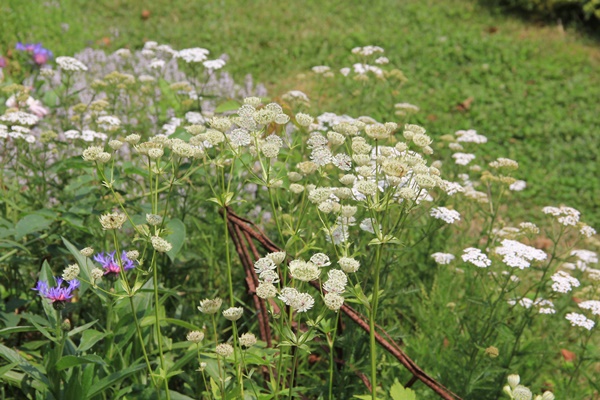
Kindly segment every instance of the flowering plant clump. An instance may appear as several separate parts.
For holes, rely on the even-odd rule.
[[[322,86],[335,80],[357,101],[386,103],[379,116],[354,116],[325,112],[304,92],[293,90],[272,101],[258,84],[236,85],[224,71],[231,60],[198,46],[181,50],[149,41],[139,50],[120,49],[113,53],[88,49],[72,57],[60,56],[25,81],[1,87],[8,100],[0,116],[0,139],[5,141],[0,178],[6,201],[0,228],[19,247],[4,256],[7,260],[25,248],[66,266],[53,287],[49,262],[26,273],[8,266],[17,283],[39,275],[35,291],[48,301],[32,305],[7,332],[38,332],[44,343],[17,347],[28,359],[3,344],[0,352],[12,391],[24,390],[12,376],[33,378],[36,396],[59,398],[72,391],[74,397],[197,398],[379,398],[413,394],[395,376],[418,380],[446,397],[455,392],[466,398],[497,399],[504,393],[512,399],[533,399],[533,392],[511,372],[517,368],[536,391],[551,380],[553,388],[535,399],[551,400],[554,392],[566,398],[592,393],[575,383],[595,379],[583,373],[593,359],[600,313],[596,232],[577,209],[561,205],[530,211],[532,222],[504,212],[513,195],[535,184],[524,181],[517,161],[504,157],[491,158],[480,148],[493,140],[470,128],[442,136],[412,122],[419,107],[390,98],[406,77],[393,66],[394,55],[375,45],[353,48],[351,67],[314,66],[313,76]],[[410,377],[395,360],[411,365],[413,357],[421,370]],[[562,350],[576,354],[562,364],[556,360]]]

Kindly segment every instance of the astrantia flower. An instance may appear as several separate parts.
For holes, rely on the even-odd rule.
[[[235,321],[242,317],[243,312],[243,308],[241,307],[230,307],[222,312],[223,316],[227,319],[231,321]]]
[[[569,320],[572,326],[577,326],[585,328],[588,330],[590,330],[595,326],[595,322],[593,320],[589,319],[583,315],[578,313],[569,313],[564,317],[568,320]]]
[[[489,267],[491,264],[491,262],[485,253],[484,253],[479,249],[470,247],[464,250],[464,254],[461,257],[464,262],[468,262],[478,267],[483,268]]]
[[[344,302],[344,297],[336,293],[331,292],[324,295],[324,302],[327,308],[336,312],[340,309]]]
[[[329,258],[326,254],[322,253],[315,253],[310,259],[311,262],[318,267],[325,267],[331,265],[330,259]]]
[[[313,297],[307,293],[298,293],[294,298],[289,305],[293,309],[300,313],[301,312],[305,312],[312,308],[315,302]]]
[[[343,293],[347,284],[348,280],[346,274],[341,270],[333,269],[328,272],[328,279],[323,285],[323,289],[331,293]]]
[[[226,358],[232,355],[233,355],[234,351],[233,347],[230,344],[224,343],[217,345],[215,351],[218,355],[223,357]]]
[[[252,346],[256,344],[257,342],[256,336],[252,333],[243,333],[239,338],[239,341],[240,345],[247,348]]]
[[[205,335],[204,334],[202,331],[191,331],[186,335],[186,339],[189,341],[193,343],[199,343],[203,340]]]
[[[454,255],[447,253],[438,252],[431,254],[431,256],[437,264],[444,265],[446,265],[450,263],[455,259]]]
[[[199,311],[205,314],[215,314],[220,308],[222,304],[222,299],[218,298],[214,298],[216,299],[205,299],[201,301],[200,300],[200,305],[198,308]]]
[[[102,226],[104,230],[109,230],[120,229],[127,220],[127,216],[124,214],[116,212],[117,213],[110,213],[102,215],[99,219]],[[84,154],[85,157],[85,151]]]
[[[295,279],[302,281],[307,282],[318,279],[320,274],[320,270],[318,266],[309,261],[308,262],[298,259],[299,260],[294,260],[289,263],[289,267],[290,275]]]
[[[104,252],[98,254],[93,257],[94,261],[98,262],[104,270],[104,275],[110,275],[114,276],[118,275],[121,271],[118,258],[116,258],[116,252],[114,251],[110,253]],[[120,258],[124,271],[133,269],[135,265],[134,262],[127,257],[127,253],[123,251]]]
[[[70,301],[73,296],[73,292],[80,286],[80,281],[76,279],[70,280],[67,287],[62,287],[63,279],[61,278],[56,278],[56,287],[49,287],[48,282],[42,280],[38,281],[36,286],[33,290],[37,291],[39,295],[49,300],[53,304],[54,308],[59,309],[63,308],[65,303]]]
[[[502,246],[496,248],[495,252],[500,255],[503,255],[503,262],[509,266],[521,269],[529,267],[532,260],[541,261],[545,260],[547,257],[546,253],[540,250],[513,240],[506,239],[502,241]]]
[[[455,222],[460,220],[460,214],[456,210],[452,210],[445,207],[435,207],[430,210],[430,215],[436,219],[440,219],[449,224],[453,224]]]

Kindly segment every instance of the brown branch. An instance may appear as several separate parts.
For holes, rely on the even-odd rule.
[[[375,338],[378,343],[401,363],[413,376],[408,384],[412,385],[414,381],[419,380],[434,391],[441,398],[447,400],[461,400],[461,398],[428,375],[409,357],[406,354],[395,341],[391,339],[388,333],[380,327],[376,326]],[[235,214],[229,207],[227,211],[227,216],[229,223],[235,226],[236,232],[241,230],[252,248],[254,254],[256,258],[261,257],[251,241],[251,237],[261,244],[266,251],[271,252],[276,252],[281,251],[255,224],[250,221]],[[370,334],[370,328],[367,319],[351,307],[345,304],[341,307],[341,311],[357,324],[361,328],[366,332]],[[318,282],[312,281],[311,284],[320,291],[323,291]]]

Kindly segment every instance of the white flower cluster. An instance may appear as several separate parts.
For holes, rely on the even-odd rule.
[[[309,293],[305,293],[299,292],[294,288],[288,287],[284,287],[281,291],[278,297],[281,300],[287,305],[298,312],[305,312],[312,308],[315,302],[313,297]]]
[[[26,126],[30,126],[34,125],[39,122],[39,118],[35,115],[22,111],[18,111],[8,112],[1,116],[0,117],[0,121],[5,122],[9,124],[17,124]]]
[[[559,271],[550,277],[553,282],[552,289],[556,292],[563,293],[567,293],[571,291],[575,287],[580,287],[580,282],[569,274],[563,271]]]
[[[213,71],[218,70],[222,68],[226,65],[226,61],[222,59],[216,59],[214,60],[207,60],[202,63],[205,68],[211,71]]]
[[[537,307],[540,314],[555,314],[556,312],[553,302],[549,300],[541,298],[537,298],[535,301],[525,297],[518,300],[508,300],[508,304],[513,306],[517,304],[527,309],[531,308],[532,306]]]
[[[461,257],[464,262],[468,262],[480,268],[485,268],[491,266],[491,260],[487,256],[487,255],[480,250],[476,248],[471,247],[464,249],[463,254]]]
[[[61,69],[65,71],[70,71],[74,72],[79,71],[86,71],[89,69],[82,62],[75,58],[71,57],[64,56],[56,57],[56,62]]]
[[[592,320],[587,318],[585,315],[577,313],[569,313],[564,317],[570,322],[572,326],[582,327],[588,330],[590,330],[595,326],[595,322]]]
[[[574,208],[563,206],[557,207],[547,206],[542,209],[543,213],[557,217],[557,221],[561,224],[565,226],[575,226],[579,221],[580,216],[580,212]]]
[[[440,219],[449,224],[453,224],[455,222],[460,220],[460,215],[458,211],[450,209],[441,206],[439,207],[435,207],[430,210],[430,214],[433,218]]]
[[[348,280],[346,274],[341,270],[333,269],[328,272],[328,280],[323,285],[323,289],[327,292],[324,296],[324,303],[330,310],[337,311],[340,309],[344,302],[343,296],[341,295],[345,290]]]
[[[514,191],[523,191],[527,186],[527,185],[526,181],[522,180],[516,180],[515,182],[509,185],[509,190]]]
[[[503,262],[510,267],[522,269],[526,268],[530,266],[530,262],[534,260],[539,261],[544,261],[547,257],[545,252],[514,240],[504,239],[501,243],[501,245],[495,249],[496,254],[503,255]]]
[[[384,53],[384,49],[378,46],[370,45],[362,47],[356,47],[351,50],[352,54],[360,55],[365,57],[370,56],[377,53]]]
[[[575,267],[581,271],[585,271],[589,269],[591,264],[597,264],[599,260],[597,253],[589,250],[579,249],[573,249],[570,254],[576,258]]]
[[[176,53],[175,57],[183,60],[187,63],[201,63],[208,59],[206,58],[210,52],[207,49],[195,47],[197,48],[190,48],[181,50]]]
[[[487,138],[484,136],[479,134],[474,130],[460,130],[455,133],[458,142],[466,142],[471,143],[482,144],[487,142]]]
[[[463,166],[468,164],[477,157],[474,154],[457,152],[452,155],[452,159],[453,157],[455,159],[455,163],[459,165],[463,165]]]
[[[92,142],[97,139],[103,141],[107,139],[107,135],[101,132],[97,132],[89,129],[84,129],[83,131],[73,130],[68,130],[63,133],[64,137],[71,140],[81,139],[87,142]]]
[[[578,306],[583,309],[590,310],[594,316],[600,316],[600,301],[596,300],[587,300],[589,301],[584,301],[579,303]]]
[[[437,264],[442,265],[446,265],[451,263],[455,258],[456,257],[452,254],[448,253],[437,252],[432,254],[431,255],[431,256]]]
[[[256,290],[257,296],[264,299],[275,297],[278,292],[274,284],[280,281],[279,275],[276,270],[278,265],[279,265],[285,260],[286,254],[285,252],[275,252],[267,254],[268,255],[259,259],[255,262],[254,267],[259,279],[259,285]]]

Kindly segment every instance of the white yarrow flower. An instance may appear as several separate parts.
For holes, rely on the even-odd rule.
[[[62,70],[69,71],[86,71],[89,69],[82,62],[72,57],[62,56],[56,58],[56,62]]]
[[[509,266],[516,268],[523,269],[529,267],[532,260],[541,261],[545,260],[547,257],[546,253],[541,250],[535,248],[521,243],[514,240],[506,239],[501,242],[502,246],[496,248],[495,251],[498,254],[503,256],[503,262]]]
[[[588,330],[590,330],[595,326],[595,322],[593,320],[589,319],[583,315],[578,313],[569,313],[564,317],[568,320],[569,320],[572,326],[577,326],[585,328]]]
[[[455,258],[455,256],[449,253],[436,252],[436,253],[431,254],[431,256],[437,264],[444,265],[450,264]]]
[[[480,249],[469,247],[471,248],[464,249],[464,253],[461,257],[464,262],[468,262],[480,268],[485,268],[490,266],[491,262],[485,253],[483,253]]]
[[[445,207],[435,207],[430,210],[430,215],[436,219],[440,219],[449,224],[453,224],[455,222],[460,220],[460,214],[456,210],[452,210]]]

